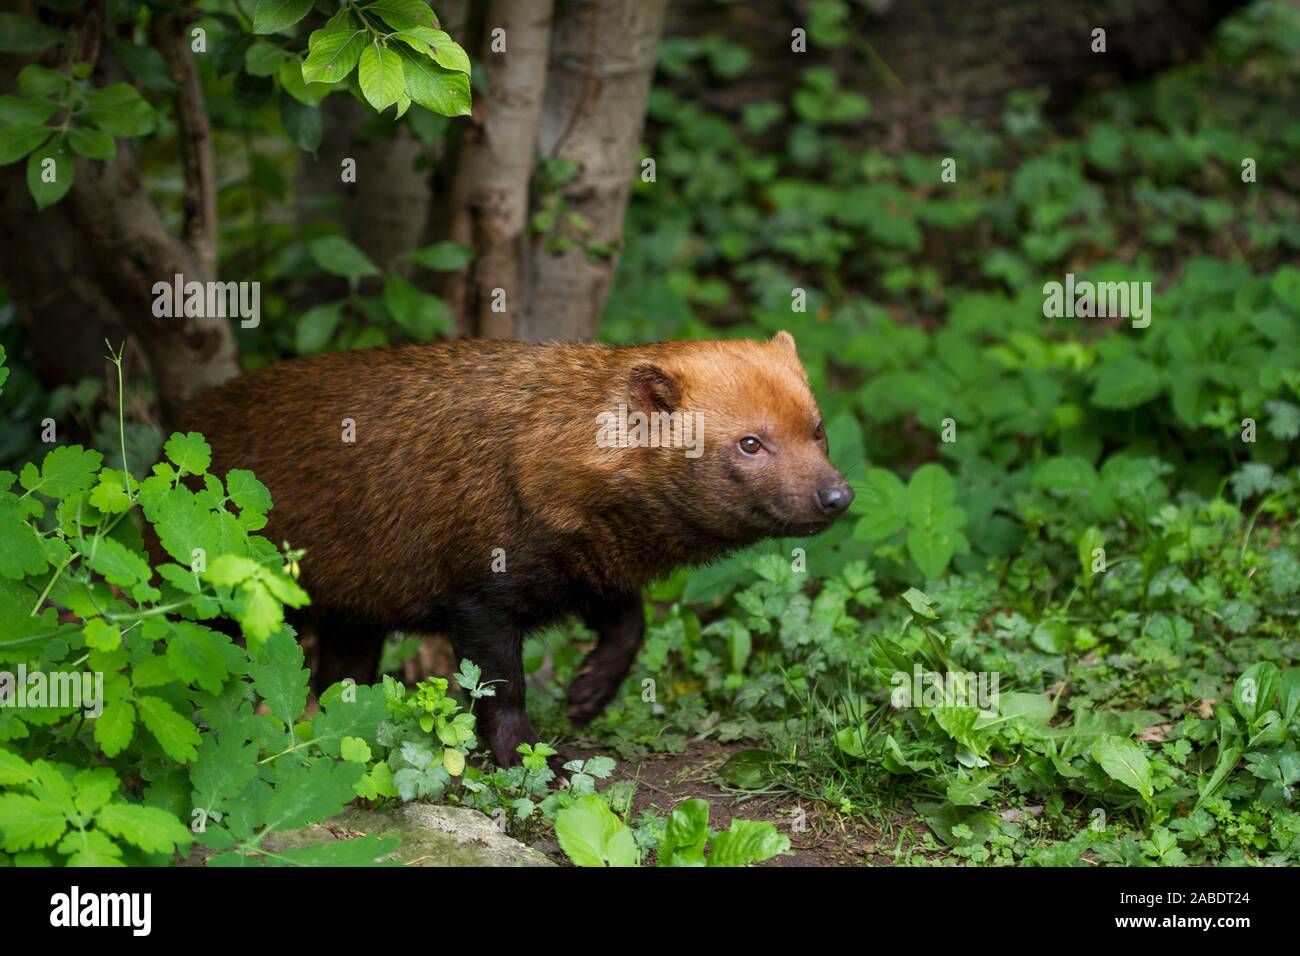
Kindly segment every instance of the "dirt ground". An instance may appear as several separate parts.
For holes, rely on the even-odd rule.
[[[710,803],[710,829],[727,830],[733,817],[769,821],[790,838],[793,855],[775,858],[764,865],[807,867],[842,866],[891,866],[897,841],[865,823],[826,813],[817,804],[786,793],[762,794],[741,794],[720,785],[716,773],[732,754],[751,745],[722,745],[709,741],[692,741],[682,754],[651,754],[639,759],[619,759],[612,780],[633,780],[637,786],[633,801],[633,820],[643,809],[667,816],[680,801],[699,797]],[[602,751],[574,747],[567,750],[572,756],[586,758],[599,755]],[[900,813],[894,827],[903,822],[916,823],[915,819]]]

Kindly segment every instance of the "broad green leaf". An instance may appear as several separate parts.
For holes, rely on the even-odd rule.
[[[3,850],[12,853],[31,848],[47,847],[56,843],[68,827],[68,822],[63,811],[53,804],[25,794],[6,793],[0,796],[0,832],[3,836]]]
[[[1092,747],[1092,756],[1109,777],[1140,793],[1149,802],[1154,793],[1150,765],[1140,746],[1131,740],[1112,735],[1100,738]]]
[[[438,114],[451,117],[472,115],[472,107],[469,80],[467,74],[445,69],[427,58],[411,52],[405,48],[399,48],[397,56],[404,69],[405,91],[412,101]]]
[[[165,453],[181,474],[190,474],[199,475],[206,472],[211,463],[211,448],[199,432],[191,432],[184,434],[174,432],[164,446]]]
[[[319,267],[332,274],[342,276],[354,281],[364,277],[379,275],[379,270],[369,258],[360,249],[347,239],[339,236],[328,236],[312,240],[308,244],[308,250],[313,260]]]
[[[604,799],[597,795],[589,795],[579,799],[570,807],[560,811],[557,815],[555,825],[557,839],[567,856],[578,866],[589,867],[618,866],[635,866],[637,862],[636,844],[630,831],[609,808]]]
[[[310,672],[303,667],[304,655],[300,643],[287,633],[279,632],[266,642],[264,660],[251,663],[247,668],[255,689],[272,713],[283,723],[291,726],[302,714],[306,706]]]
[[[103,538],[93,545],[93,552],[88,555],[88,564],[93,571],[103,576],[109,583],[124,587],[130,587],[139,582],[148,580],[152,573],[148,563],[144,558],[128,549],[117,540],[110,538]]]
[[[773,824],[767,821],[734,820],[729,830],[718,834],[712,841],[707,863],[711,867],[740,867],[762,862],[790,850],[790,840],[787,836],[778,832]]]
[[[395,30],[410,30],[419,26],[437,27],[437,20],[430,6],[422,0],[377,0],[365,8],[365,13],[377,15]]]
[[[74,127],[68,131],[68,142],[73,151],[88,158],[112,163],[116,157],[116,143],[112,136],[101,130],[85,127]]]
[[[343,302],[339,301],[313,307],[301,315],[296,326],[295,349],[299,354],[308,354],[321,351],[330,341],[342,318]]]
[[[257,34],[270,34],[284,29],[302,20],[312,8],[314,0],[258,0],[253,15],[253,32]]]
[[[428,27],[418,26],[397,32],[393,35],[404,42],[414,50],[427,56],[431,56],[438,65],[446,69],[468,74],[472,71],[468,55],[449,35],[442,31]]]
[[[444,241],[418,249],[406,254],[406,258],[425,268],[437,271],[454,271],[465,267],[473,258],[473,250],[456,242]]]
[[[658,850],[658,866],[690,867],[706,865],[704,852],[709,833],[708,826],[709,806],[706,801],[697,798],[682,801],[672,811]]]
[[[26,177],[28,188],[39,209],[44,209],[58,202],[70,189],[75,177],[76,161],[70,149],[63,145],[56,139],[34,151],[28,157]]]
[[[390,315],[400,328],[417,341],[429,341],[441,333],[447,333],[452,330],[453,320],[449,309],[441,299],[423,292],[394,272],[388,276],[383,296],[385,306]]]
[[[362,29],[347,9],[343,9],[328,21],[324,27],[313,32],[309,39],[308,55],[302,64],[302,78],[307,83],[333,83],[343,80],[357,65],[362,52],[367,46],[367,32]]]
[[[23,488],[52,498],[61,499],[73,493],[87,489],[91,486],[102,461],[102,455],[96,451],[83,449],[80,445],[58,446],[46,455],[38,472],[35,466],[29,463],[22,471],[19,480]]]
[[[361,54],[358,69],[359,84],[365,99],[379,112],[391,105],[398,103],[405,93],[405,85],[402,60],[394,50],[383,46],[376,40],[370,43]]]
[[[134,845],[149,853],[171,853],[179,846],[185,846],[192,842],[193,837],[188,829],[174,816],[166,811],[155,807],[120,803],[114,803],[102,808],[94,819],[97,827]]]
[[[229,646],[231,642],[229,637],[199,624],[187,621],[174,621],[172,625],[172,632],[167,642],[166,659],[177,676],[187,684],[200,687],[214,694],[219,694],[229,673],[225,657],[221,652],[222,646]]]
[[[93,723],[93,734],[96,742],[106,757],[111,758],[123,751],[130,743],[134,736],[136,713],[134,705],[126,700],[114,700],[106,703],[102,713]]]
[[[152,109],[133,87],[125,83],[116,83],[103,88],[90,91],[87,95],[85,115],[88,121],[113,136],[126,137],[145,135],[154,129],[155,117]]]
[[[862,515],[854,529],[854,538],[864,541],[879,541],[898,533],[906,527],[908,510],[908,498],[907,489],[896,475],[884,469],[874,468],[868,470],[862,482],[852,482],[856,497],[851,507],[853,513]]]
[[[199,733],[192,722],[178,713],[170,704],[158,697],[150,695],[140,695],[136,701],[141,722],[154,737],[168,756],[181,763],[187,763],[194,759],[201,740]]]
[[[8,165],[21,159],[40,147],[48,140],[53,132],[52,128],[37,124],[31,125],[12,125],[0,126],[0,166]]]

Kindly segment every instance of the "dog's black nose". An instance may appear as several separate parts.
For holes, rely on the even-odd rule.
[[[848,484],[838,484],[819,489],[816,494],[817,504],[822,512],[829,515],[838,515],[848,508],[854,497],[854,493]]]

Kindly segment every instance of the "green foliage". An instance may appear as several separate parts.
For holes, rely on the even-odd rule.
[[[675,806],[657,845],[657,865],[663,867],[738,867],[756,864],[789,852],[790,840],[765,821],[734,820],[727,832],[715,832],[708,828],[709,804],[701,799],[689,799]],[[604,798],[588,794],[557,814],[555,826],[561,848],[576,865],[587,867],[621,867],[638,865],[641,854],[633,831],[613,813]]]
[[[257,0],[251,18],[210,11],[202,28],[214,35],[214,79],[233,77],[235,102],[246,110],[257,110],[274,96],[285,134],[300,148],[315,153],[321,138],[320,100],[331,93],[346,90],[379,112],[395,105],[398,119],[414,104],[439,116],[462,116],[471,113],[470,62],[464,50],[438,27],[436,15],[424,0],[376,0],[370,3],[347,1],[317,29],[307,31],[313,0]],[[59,70],[31,63],[18,76],[20,96],[0,95],[0,166],[27,158],[27,184],[39,210],[62,200],[74,183],[76,155],[112,163],[116,157],[116,139],[145,137],[158,129],[161,106],[151,98],[173,95],[176,84],[162,55],[152,47],[112,38],[112,51],[142,89],[124,81],[97,88],[89,82],[93,62],[76,60],[80,51],[70,50]],[[27,17],[5,13],[0,52],[27,53],[69,42],[66,34]],[[126,24],[128,34],[147,23],[145,10],[122,7],[110,15]]]
[[[0,472],[0,658],[5,666],[0,717],[0,847],[5,861],[20,865],[135,865],[160,863],[201,844],[214,864],[367,864],[391,851],[392,841],[363,840],[273,855],[261,845],[267,835],[324,819],[353,798],[364,771],[355,761],[357,742],[373,739],[384,699],[376,688],[336,688],[317,717],[306,720],[307,679],[302,650],[283,618],[284,609],[309,601],[290,573],[290,558],[253,532],[264,526],[271,496],[250,472],[234,470],[223,479],[208,472],[211,451],[201,435],[175,433],[165,445],[166,456],[143,481],[104,465],[100,452],[60,445],[18,473]],[[171,560],[152,565],[143,543],[146,524]],[[213,626],[237,620],[246,642],[242,648]]]

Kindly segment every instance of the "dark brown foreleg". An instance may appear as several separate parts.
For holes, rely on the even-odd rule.
[[[578,726],[584,725],[600,713],[616,695],[640,648],[645,628],[644,610],[640,593],[633,591],[602,603],[586,616],[586,623],[599,634],[597,645],[584,659],[567,693],[567,716]]]

